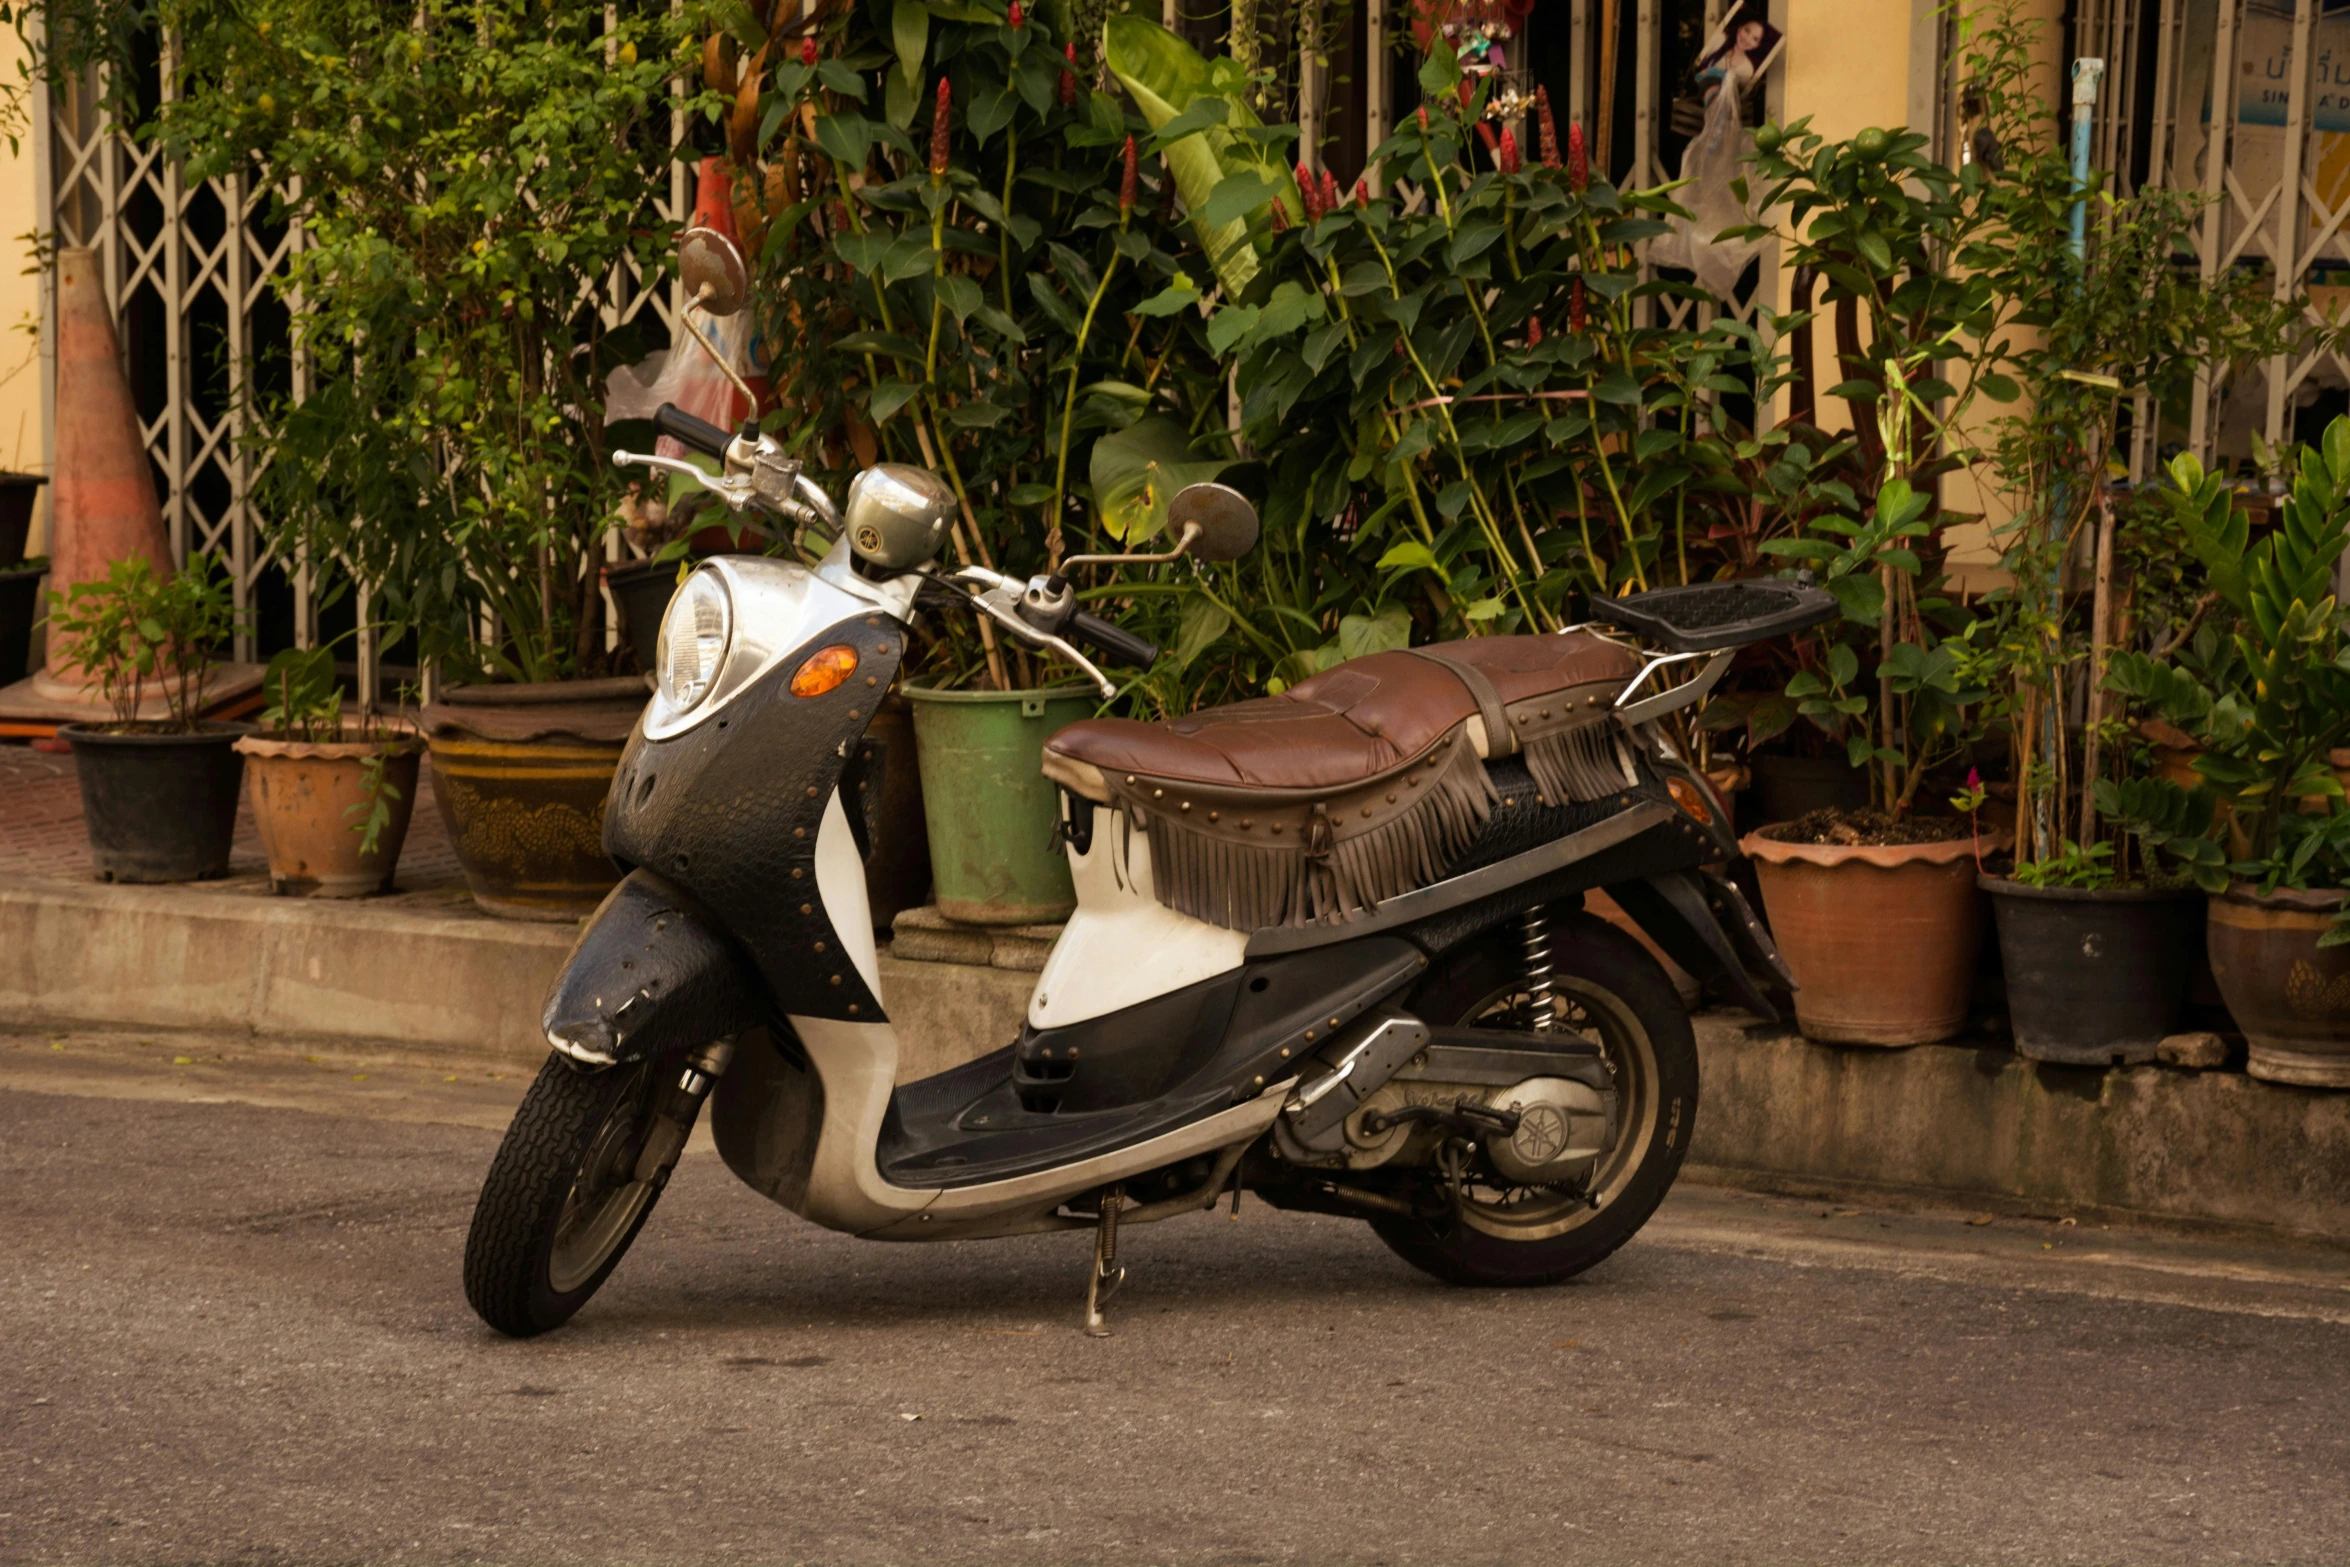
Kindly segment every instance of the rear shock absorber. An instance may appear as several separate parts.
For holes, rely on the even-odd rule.
[[[1521,915],[1520,925],[1525,954],[1527,987],[1533,1030],[1547,1033],[1554,1027],[1556,1010],[1553,980],[1553,968],[1546,915],[1538,904]]]

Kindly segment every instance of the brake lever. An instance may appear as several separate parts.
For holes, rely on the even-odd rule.
[[[749,478],[741,475],[731,475],[715,478],[699,466],[681,459],[619,450],[614,453],[614,466],[621,468],[641,466],[691,478],[726,503],[731,510],[742,511],[748,508],[755,498]]]
[[[1081,652],[1061,636],[1039,630],[1000,603],[992,595],[1016,592],[1025,585],[981,566],[966,566],[944,578],[933,578],[953,588],[964,601],[1003,626],[1022,641],[1054,651],[1081,669],[1096,685],[1105,701],[1115,698],[1119,687]],[[988,592],[962,592],[963,580],[984,584]]]

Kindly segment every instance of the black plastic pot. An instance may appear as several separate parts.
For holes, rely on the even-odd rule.
[[[40,597],[39,588],[47,567],[35,565],[0,570],[0,687],[23,679],[28,671],[31,628],[39,616]]]
[[[622,630],[640,671],[655,673],[659,627],[676,588],[679,563],[645,560],[607,567],[605,578],[619,612]]]
[[[2206,900],[2196,889],[2087,889],[2027,886],[1985,875],[1978,884],[1992,895],[2016,1049],[2029,1059],[2071,1065],[2106,1066],[2153,1060],[2160,1040],[2176,1028],[2197,960]]]
[[[20,565],[24,560],[34,502],[44,479],[37,475],[0,472],[0,571]]]
[[[58,732],[73,748],[95,878],[108,882],[164,883],[218,877],[227,873],[243,774],[243,759],[232,746],[253,727],[243,723],[205,722],[197,733],[109,733],[94,725],[65,725]]]

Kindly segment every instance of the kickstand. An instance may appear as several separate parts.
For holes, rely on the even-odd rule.
[[[1105,1337],[1111,1334],[1101,1311],[1124,1281],[1126,1270],[1116,1265],[1117,1221],[1124,1199],[1123,1185],[1112,1185],[1101,1192],[1099,1200],[1095,1259],[1090,1273],[1086,1299],[1085,1331],[1088,1336]]]

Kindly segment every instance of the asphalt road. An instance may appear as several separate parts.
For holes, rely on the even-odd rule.
[[[1073,1236],[918,1247],[855,1242],[807,1226],[738,1186],[705,1146],[691,1152],[635,1253],[571,1328],[530,1344],[496,1338],[469,1314],[457,1270],[475,1187],[521,1077],[421,1063],[248,1056],[204,1039],[0,1036],[0,1561],[13,1563],[742,1562],[1393,1563],[2334,1561],[2350,1558],[2350,1259],[2343,1254],[1990,1215],[1806,1203],[1686,1185],[1638,1241],[1579,1283],[1534,1293],[1451,1291],[1404,1268],[1359,1224],[1246,1209],[1128,1232],[1132,1280],[1103,1342],[1076,1331],[1087,1243]]]

